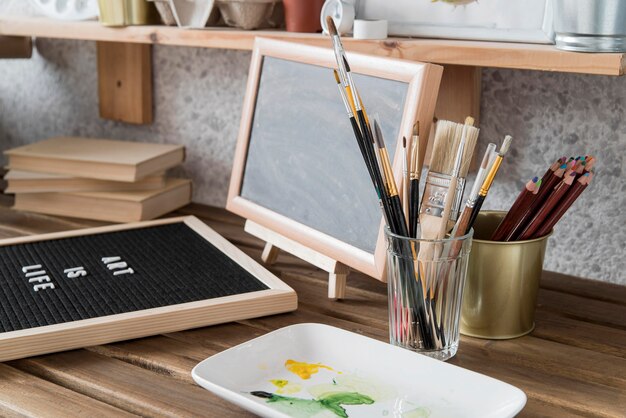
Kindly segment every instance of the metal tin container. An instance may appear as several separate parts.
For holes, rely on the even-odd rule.
[[[554,0],[554,27],[556,35],[556,48],[573,51],[594,52],[626,52],[626,1],[622,0]]]
[[[160,18],[153,4],[145,0],[99,0],[100,18],[100,23],[105,26],[109,26],[118,27],[132,25],[145,25],[159,23]]]
[[[481,338],[494,339],[506,339],[515,338],[530,333],[534,328],[534,318],[536,302],[548,237],[552,234],[536,239],[512,242],[499,242],[486,240],[496,229],[506,212],[480,211],[474,226],[475,237],[469,259],[468,273],[462,301],[460,332],[464,335]]]

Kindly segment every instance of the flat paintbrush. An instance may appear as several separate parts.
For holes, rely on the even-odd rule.
[[[443,120],[438,120],[433,147],[430,165],[426,180],[426,184],[420,209],[421,239],[442,239],[447,229],[453,227],[453,221],[457,219],[464,186],[464,176],[468,171],[479,130],[472,126],[473,118],[468,118],[465,125]],[[459,186],[451,189],[452,173],[458,160],[458,155],[459,146],[462,140],[464,144],[460,163],[459,174],[454,181]],[[444,217],[444,213],[448,208],[448,214]],[[463,134],[465,130],[465,140]],[[448,200],[449,195],[452,200]]]
[[[477,199],[473,208],[469,222],[464,233],[468,233],[470,228],[472,227],[488,193],[504,157],[508,152],[512,139],[508,134],[504,139],[502,144],[497,154],[493,164],[482,185]]]
[[[448,121],[440,120],[437,123],[431,159],[431,162],[427,176],[427,183],[422,199],[420,213],[419,217],[421,226],[421,239],[432,240],[437,239],[442,221],[441,217],[449,184],[449,179],[447,174],[451,173],[454,162],[452,160],[448,163],[447,156],[454,156],[457,131],[457,124]],[[436,176],[438,180],[440,176],[445,176],[440,183],[447,182],[445,187],[429,188],[429,184],[428,179]],[[424,253],[421,247],[420,252],[420,258],[427,258]],[[449,171],[445,172],[450,165]]]

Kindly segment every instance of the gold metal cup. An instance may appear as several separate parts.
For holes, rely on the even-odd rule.
[[[495,230],[506,213],[497,211],[481,211],[474,225],[475,235],[470,255],[467,279],[462,301],[460,332],[464,335],[481,338],[494,339],[507,339],[519,337],[529,333],[534,329],[534,318],[537,296],[548,237],[551,233],[543,237],[530,240],[510,242],[500,242],[487,240]]]
[[[105,26],[109,26],[118,27],[130,25],[145,25],[159,23],[159,16],[153,4],[144,0],[99,0],[100,18],[100,23]]]

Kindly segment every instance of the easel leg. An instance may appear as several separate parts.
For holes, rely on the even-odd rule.
[[[328,297],[334,300],[338,299],[342,299],[345,297],[347,277],[349,275],[346,273],[339,274],[337,273],[329,273]]]
[[[271,265],[275,263],[279,253],[279,248],[275,246],[268,242],[265,245],[264,249],[261,256],[262,261],[267,265]]]

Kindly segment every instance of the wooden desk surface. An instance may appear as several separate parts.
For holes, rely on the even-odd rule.
[[[336,326],[384,341],[388,339],[386,285],[353,272],[348,280],[347,298],[339,302],[327,300],[327,274],[291,256],[281,253],[272,271],[298,292],[299,308],[296,312],[113,344],[8,362],[0,365],[0,416],[221,416],[247,416],[245,412],[195,385],[190,376],[191,369],[201,360],[223,350],[286,325],[303,322],[317,322]],[[458,353],[450,363],[500,379],[524,390],[529,399],[521,416],[594,416],[611,417],[626,416],[626,288],[547,272],[542,279],[535,330],[531,335],[508,341],[492,341],[463,337]],[[101,224],[93,221],[81,221],[10,211],[4,205],[0,210],[0,238],[81,228]],[[243,220],[220,209],[191,205],[177,214],[194,214],[259,261],[263,243],[243,232]]]

